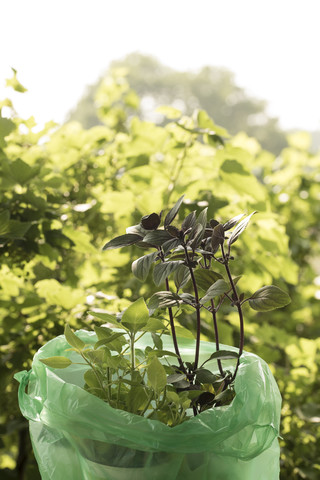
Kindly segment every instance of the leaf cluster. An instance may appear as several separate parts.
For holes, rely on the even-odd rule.
[[[88,367],[84,375],[85,390],[99,397],[113,407],[139,415],[158,420],[172,427],[184,421],[189,417],[188,411],[192,406],[202,411],[214,405],[222,405],[230,402],[234,394],[233,389],[226,394],[223,390],[228,374],[223,379],[202,367],[195,372],[195,383],[190,383],[190,377],[168,362],[168,357],[175,357],[174,353],[164,350],[161,336],[169,331],[165,322],[152,317],[143,299],[139,298],[123,313],[120,323],[117,318],[107,314],[91,312],[93,317],[108,323],[94,328],[98,340],[92,345],[85,344],[72,330],[67,323],[65,330],[65,338],[70,347],[65,352],[76,352],[79,358],[77,362],[67,356],[57,356],[41,359],[42,364],[55,369],[64,369],[73,364],[82,363]],[[217,354],[213,354],[209,360],[220,358],[234,358],[238,354],[222,351]],[[143,349],[139,348],[139,341],[144,334],[149,334],[152,344]]]
[[[197,302],[203,307],[217,297],[222,301],[235,294],[234,286],[240,278],[223,277],[219,272],[212,269],[215,261],[227,267],[230,260],[235,260],[231,253],[231,247],[245,230],[255,212],[243,218],[244,214],[237,215],[224,223],[219,223],[216,219],[207,219],[207,207],[197,215],[196,211],[189,213],[178,227],[172,224],[176,217],[183,201],[182,195],[164,219],[164,228],[160,229],[162,213],[154,213],[142,217],[140,224],[128,228],[126,234],[116,237],[105,244],[103,250],[120,248],[136,244],[140,247],[148,249],[155,249],[155,251],[144,255],[132,263],[132,272],[141,282],[146,280],[154,263],[153,280],[157,287],[163,286],[170,275],[174,279],[175,291],[168,290],[158,292],[148,301],[151,309],[172,307],[184,304],[198,308]],[[290,301],[289,295],[274,285],[264,287],[245,299],[234,298],[231,304],[249,302],[250,306],[256,311],[267,311],[287,305]],[[197,298],[189,293],[192,275],[196,287],[204,291],[204,296]]]
[[[132,272],[141,282],[146,280],[153,265],[153,281],[157,287],[165,286],[165,290],[158,291],[150,298],[147,306],[142,297],[131,304],[120,316],[120,321],[108,314],[90,312],[93,316],[108,322],[108,326],[95,327],[98,340],[93,347],[86,346],[67,326],[65,330],[66,340],[81,356],[90,368],[85,375],[85,388],[113,406],[136,414],[158,419],[170,426],[176,425],[187,419],[189,408],[196,415],[209,408],[229,404],[234,396],[234,382],[243,349],[243,319],[242,306],[246,301],[254,310],[265,311],[286,305],[290,300],[287,294],[276,286],[265,286],[246,299],[237,290],[238,277],[233,277],[230,272],[231,248],[246,228],[254,212],[243,219],[243,213],[223,223],[207,218],[207,207],[197,214],[194,210],[186,216],[178,227],[174,224],[185,196],[181,196],[164,218],[161,229],[162,214],[153,213],[143,216],[139,224],[128,228],[127,233],[110,240],[104,247],[104,251],[135,245],[152,251],[132,262]],[[238,310],[240,322],[240,344],[239,353],[219,350],[217,314],[225,300]],[[197,335],[194,362],[184,362],[180,354],[174,319],[176,314],[185,305],[195,310]],[[212,314],[216,339],[216,352],[199,366],[201,313],[204,309]],[[173,355],[163,350],[161,336],[167,333],[172,334],[177,365],[169,363],[167,357]],[[42,360],[46,365],[56,368],[67,368],[72,362],[66,357],[54,357]],[[151,334],[152,344],[142,351],[136,346],[137,338],[141,338],[147,332]],[[231,358],[236,360],[236,367],[232,373],[223,369],[222,360]],[[203,366],[212,359],[218,361],[219,373],[213,373]],[[225,268],[225,276],[211,268],[216,262]],[[169,318],[165,324],[158,313],[163,309],[167,309]],[[169,287],[172,278],[174,288]]]

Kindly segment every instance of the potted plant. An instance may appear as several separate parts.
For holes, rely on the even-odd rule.
[[[232,276],[233,245],[244,231],[255,212],[247,216],[241,214],[223,223],[207,218],[207,209],[189,213],[179,226],[174,224],[183,200],[183,195],[167,214],[161,228],[162,214],[153,213],[142,218],[140,224],[128,228],[126,233],[111,240],[104,247],[104,251],[135,245],[147,249],[147,253],[133,262],[131,271],[141,282],[146,280],[153,264],[153,281],[159,289],[147,302],[141,297],[116,317],[105,312],[89,312],[103,324],[94,326],[94,332],[79,331],[75,333],[66,325],[65,334],[51,341],[36,353],[31,372],[20,372],[17,377],[20,382],[19,399],[22,412],[29,420],[32,441],[43,479],[60,479],[68,470],[67,479],[150,479],[190,479],[197,475],[202,479],[275,479],[279,477],[279,455],[278,434],[281,398],[270,370],[260,358],[244,351],[244,325],[243,306],[247,303],[256,311],[268,311],[290,303],[288,295],[276,286],[265,286],[246,298],[237,285],[240,278]],[[227,303],[239,313],[239,348],[220,345],[218,316]],[[181,328],[176,321],[181,312],[195,312],[195,338],[180,338]],[[203,313],[211,320],[215,343],[200,341]]]

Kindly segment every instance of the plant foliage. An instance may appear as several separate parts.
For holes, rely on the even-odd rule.
[[[91,369],[85,373],[86,389],[106,401],[111,406],[161,421],[170,426],[178,425],[189,418],[190,411],[197,415],[206,409],[229,404],[234,396],[234,384],[244,346],[244,322],[242,306],[247,300],[253,309],[260,311],[270,310],[287,305],[290,301],[289,296],[279,288],[272,285],[263,287],[248,298],[238,292],[237,279],[232,277],[230,269],[231,246],[245,229],[253,214],[240,221],[242,214],[222,224],[215,220],[207,218],[207,207],[197,215],[187,216],[180,227],[172,225],[185,198],[181,196],[164,218],[164,229],[160,228],[162,216],[155,213],[143,216],[139,224],[129,227],[127,231],[138,231],[139,235],[127,234],[116,237],[106,243],[102,250],[127,247],[135,244],[156,250],[132,262],[132,271],[139,280],[145,280],[154,263],[153,280],[157,287],[165,286],[166,290],[153,294],[148,308],[143,298],[139,298],[120,314],[120,319],[107,317],[112,326],[117,326],[116,330],[100,327],[96,331],[99,340],[91,349],[71,331],[69,326],[65,326],[65,338]],[[239,314],[240,332],[239,353],[228,351],[220,351],[217,315],[226,300]],[[184,305],[195,310],[196,343],[193,362],[184,362],[180,353],[175,321]],[[200,350],[201,316],[204,310],[211,314],[216,350],[200,367],[199,362]],[[204,275],[207,280],[218,275],[212,269],[216,262],[224,267],[226,279],[220,278],[205,286],[203,295],[199,291],[197,280]],[[161,335],[171,332],[177,364],[170,363],[167,358],[169,352],[163,351]],[[45,365],[55,368],[67,368],[72,363],[64,357],[53,357],[42,360]],[[152,333],[153,347],[148,346],[142,354],[135,344],[146,332]],[[217,360],[220,374],[213,374],[202,366],[210,360]],[[234,372],[224,370],[222,359],[237,359]],[[151,317],[162,309],[167,309],[168,321],[164,323],[158,318]],[[170,290],[170,280],[174,274],[175,291]],[[164,366],[158,359],[162,357],[168,362]],[[235,227],[229,237],[225,232]],[[223,247],[227,240],[227,252]]]

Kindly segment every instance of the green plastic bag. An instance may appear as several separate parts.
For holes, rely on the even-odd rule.
[[[236,396],[230,405],[207,410],[176,427],[172,428],[161,423],[120,410],[115,409],[83,389],[83,374],[87,367],[83,365],[73,365],[63,370],[54,370],[45,366],[39,359],[59,355],[68,356],[76,361],[77,353],[64,351],[69,347],[63,335],[52,340],[39,350],[34,358],[32,368],[29,372],[21,372],[15,376],[19,383],[19,402],[22,413],[29,421],[32,444],[43,480],[151,480],[262,480],[279,480],[279,459],[280,453],[278,440],[281,402],[281,397],[275,381],[266,363],[255,355],[245,352],[242,357],[235,383]],[[179,339],[180,351],[184,361],[194,361],[194,340]],[[201,342],[201,361],[206,360],[214,350],[213,343]],[[97,340],[94,333],[80,330],[77,335],[87,343],[93,343]],[[172,339],[163,335],[164,350],[172,350]],[[217,362],[212,360],[205,367],[217,372]],[[224,360],[225,368],[233,369],[234,361]],[[148,344],[148,334],[139,343],[142,348]],[[237,349],[221,345],[221,349]]]

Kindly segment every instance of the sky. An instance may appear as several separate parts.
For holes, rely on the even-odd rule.
[[[178,0],[91,0],[1,0],[0,5],[0,98],[10,96],[19,114],[24,117],[34,116],[39,124],[51,120],[61,123],[83,94],[87,85],[94,83],[106,70],[111,61],[137,51],[144,54],[152,54],[163,63],[176,69],[197,71],[204,65],[224,67],[234,72],[237,84],[245,89],[248,94],[268,101],[268,114],[278,117],[282,128],[289,129],[320,130],[320,66],[319,55],[320,0]],[[4,88],[6,78],[11,76],[10,66],[18,70],[18,78],[29,91],[24,94],[16,94]]]

